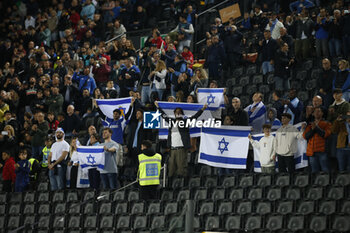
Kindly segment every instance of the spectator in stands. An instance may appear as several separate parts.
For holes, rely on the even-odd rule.
[[[295,52],[294,45],[294,40],[292,36],[288,34],[287,29],[288,28],[282,27],[280,29],[280,36],[278,40],[276,41],[280,44],[279,45],[286,43],[288,44],[289,52],[292,57],[294,57],[294,50]]]
[[[332,133],[337,134],[337,148],[336,155],[338,162],[338,167],[339,171],[350,171],[350,160],[349,156],[350,152],[349,145],[350,147],[350,126],[349,128],[350,120],[350,111],[349,111],[344,115],[339,115],[336,120],[333,124],[332,129]]]
[[[301,131],[300,131],[292,125],[289,124],[292,118],[291,114],[287,113],[282,113],[282,126],[276,131],[275,142],[275,150],[278,161],[278,166],[279,172],[285,172],[294,173],[295,169],[294,155],[297,151],[297,139],[301,139],[303,136],[303,131],[305,127],[305,124],[302,125]]]
[[[32,157],[39,160],[39,162],[42,158],[42,151],[44,147],[45,143],[45,139],[47,135],[49,130],[49,126],[47,121],[45,119],[44,113],[40,111],[37,115],[37,123],[33,124],[31,133],[32,137]]]
[[[253,103],[245,108],[244,110],[248,113],[249,117],[249,126],[252,126],[252,132],[261,132],[262,130],[262,126],[266,121],[266,108],[263,102],[262,103],[263,98],[263,94],[259,92],[254,93],[254,94],[252,98]]]
[[[189,66],[189,68],[193,68],[192,67],[194,60],[194,56],[192,52],[191,52],[189,47],[188,46],[184,46],[183,51],[181,54],[181,55],[185,61],[186,61]]]
[[[51,191],[59,190],[64,189],[65,185],[66,165],[64,161],[66,158],[68,154],[69,150],[69,145],[64,139],[64,132],[62,128],[58,128],[55,134],[56,138],[56,142],[52,145],[48,158],[49,177],[50,179]]]
[[[317,20],[315,26],[316,49],[316,53],[317,57],[323,57],[321,56],[327,57],[329,56],[328,49],[328,32],[329,16],[327,19],[327,13],[325,8],[321,8],[320,11],[319,15],[317,16]]]
[[[270,30],[265,29],[264,32],[264,40],[259,41],[260,51],[261,49],[262,67],[263,75],[267,75],[266,74],[274,71],[275,54],[277,49],[277,44],[276,40],[272,39]]]
[[[176,87],[178,79],[180,75],[180,74],[185,73],[187,70],[186,62],[183,60],[182,56],[178,54],[178,55],[175,56],[174,62],[174,66],[172,67],[168,67],[170,77],[171,87],[171,94],[172,96],[176,96],[175,85]]]
[[[160,154],[154,152],[151,141],[147,140],[143,140],[141,144],[141,154],[138,155],[138,160],[139,164],[138,171],[138,178],[140,186],[140,199],[145,201],[152,200],[157,200],[159,197],[158,192],[160,181],[160,177],[162,157]]]
[[[310,105],[306,106],[305,111],[305,115],[302,116],[302,121],[306,121],[308,124],[314,121],[314,116],[313,114],[315,109],[323,106],[323,100],[321,96],[315,95],[312,100],[312,105]],[[327,119],[327,115],[325,112],[322,118]]]
[[[205,67],[208,68],[209,72],[209,79],[218,80],[222,79],[221,78],[222,66],[224,65],[226,57],[225,50],[222,42],[220,41],[218,36],[213,36],[211,40],[212,42],[211,46],[208,49],[208,56],[205,63]]]
[[[295,55],[298,61],[299,60],[306,59],[310,57],[312,33],[314,28],[314,22],[309,18],[309,14],[307,10],[304,8],[301,13],[301,16],[298,16],[296,21],[295,22],[296,31],[295,44]]]
[[[277,51],[276,56],[278,59],[275,60],[274,68],[275,70],[274,74],[275,82],[275,88],[278,90],[284,91],[289,90],[290,86],[289,81],[290,75],[290,71],[292,67],[294,64],[294,58],[292,58],[289,52],[289,48],[287,43],[283,43],[280,47],[280,51]]]
[[[10,110],[9,107],[9,105],[8,104],[4,102],[4,98],[2,97],[0,97],[0,122],[1,124],[4,120],[4,114],[5,112]]]
[[[222,35],[225,50],[227,57],[228,68],[230,73],[228,74],[232,75],[235,68],[241,63],[242,57],[242,52],[241,43],[243,36],[241,32],[239,31],[235,25],[231,25],[233,26],[229,26],[225,27],[225,31],[223,37]]]
[[[341,43],[342,35],[341,14],[340,10],[336,9],[334,12],[333,18],[329,23],[328,32],[329,30],[329,53],[331,57],[337,57],[341,56]]]
[[[46,137],[45,142],[45,146],[42,151],[42,155],[43,155],[41,162],[41,167],[45,169],[47,169],[48,165],[48,157],[51,150],[51,147],[55,140],[53,135],[50,134]]]
[[[135,30],[143,29],[147,20],[147,15],[143,7],[144,6],[139,5],[139,7],[138,5],[135,13],[134,11],[133,17],[133,21],[131,25],[132,29]]]
[[[108,128],[104,128],[103,131],[103,135],[104,143],[101,144],[101,146],[104,146],[105,153],[105,165],[104,170],[100,172],[100,176],[103,188],[106,189],[116,189],[117,187],[117,175],[118,171],[117,167],[116,154],[119,148],[118,144],[111,139],[112,133],[112,129]]]
[[[85,66],[84,69],[83,74],[78,74],[78,72],[74,72],[73,77],[72,75],[72,80],[79,83],[79,89],[81,92],[86,88],[89,90],[91,95],[92,95],[94,90],[96,87],[96,83],[94,79],[90,76],[90,68],[89,66]]]
[[[166,85],[165,81],[167,73],[166,65],[165,65],[164,61],[160,60],[159,60],[156,65],[155,70],[151,72],[149,76],[152,83],[151,85],[152,85],[151,89],[153,92],[157,92],[157,93],[159,100],[162,100],[163,98],[163,94],[166,89]]]
[[[349,62],[343,59],[338,62],[338,67],[339,69],[334,78],[333,83],[333,89],[336,88],[341,88],[343,93],[343,98],[347,101],[349,102],[350,98],[350,77],[349,66]]]
[[[327,109],[331,104],[333,101],[333,95],[332,91],[333,87],[333,80],[336,74],[334,70],[332,69],[330,60],[326,58],[322,60],[322,70],[318,77],[317,82],[317,88],[319,91],[318,95],[319,94],[322,98],[324,103],[324,105]]]
[[[74,113],[75,108],[73,105],[69,105],[67,108],[67,113],[65,116],[63,121],[59,123],[60,127],[64,130],[65,134],[65,136],[68,137],[77,136],[81,126],[81,121],[78,115]]]
[[[86,0],[85,3],[85,5],[83,6],[80,14],[81,16],[84,20],[84,21],[88,21],[88,19],[93,20],[93,17],[95,13],[95,8],[94,4],[92,4],[91,0]]]
[[[128,57],[130,58],[126,59],[125,66],[121,71],[119,77],[119,81],[121,89],[120,96],[121,97],[127,97],[129,92],[129,91],[137,89],[136,88],[136,86],[140,79],[140,75],[141,75],[139,68],[135,64],[135,59],[132,57]]]
[[[94,74],[94,78],[98,86],[105,87],[110,75],[111,69],[112,68],[108,65],[107,60],[105,57],[101,57],[98,62],[96,60],[93,66],[92,73]]]
[[[282,125],[280,121],[277,117],[277,110],[274,108],[272,107],[268,109],[267,114],[267,119],[265,123],[266,124],[267,124],[271,125],[271,129],[272,131],[276,131],[277,129],[281,127],[281,125]]]
[[[16,178],[15,169],[15,161],[13,157],[11,155],[9,151],[3,151],[2,154],[2,161],[4,161],[4,165],[2,164],[0,164],[0,168],[2,168],[2,191],[7,192],[12,192],[13,190]]]
[[[15,169],[16,176],[15,187],[15,192],[24,192],[28,188],[29,182],[29,174],[31,169],[31,165],[28,160],[27,157],[27,151],[25,150],[21,150],[18,157],[19,157],[20,161],[19,161],[14,165]]]
[[[343,49],[344,49],[343,53],[344,57],[350,58],[350,17],[349,10],[344,10],[344,14],[342,18],[341,19],[342,29],[342,33]]]
[[[4,120],[0,125],[0,130],[3,130],[6,125],[11,125],[14,129],[15,132],[18,132],[19,128],[19,123],[16,119],[16,118],[15,114],[10,112],[11,111],[6,111],[4,114]]]
[[[271,37],[272,39],[277,40],[279,39],[281,35],[280,34],[280,29],[284,27],[283,23],[279,21],[279,19],[277,17],[277,13],[275,12],[273,12],[265,29],[270,31],[271,33]]]
[[[232,117],[233,125],[244,126],[248,126],[249,120],[249,118],[248,113],[241,108],[241,102],[239,98],[238,97],[234,97],[232,100],[232,102],[231,106],[228,106],[227,111],[227,115],[231,117]]]
[[[177,32],[178,34],[178,43],[177,48],[179,52],[182,52],[183,51],[183,47],[186,46],[190,47],[190,46],[192,39],[192,35],[194,32],[193,24],[187,22],[187,17],[184,15],[180,15],[179,19],[179,23],[178,26],[171,32]]]
[[[310,159],[311,170],[313,173],[321,171],[326,172],[330,172],[328,157],[326,151],[326,139],[331,135],[331,129],[332,125],[328,122],[323,119],[324,111],[325,111],[323,107],[319,106],[314,109],[313,113],[314,119],[306,128],[303,134],[303,136],[308,142],[306,154]]]
[[[0,138],[0,151],[4,151],[6,150],[10,152],[11,154],[15,155],[15,159],[17,160],[18,159],[16,156],[18,152],[17,143],[18,143],[18,139],[16,133],[11,125],[6,125],[1,133]]]
[[[346,100],[342,97],[343,95],[342,90],[338,88],[337,88],[333,90],[333,97],[335,101],[329,107],[328,117],[328,121],[333,122],[341,115],[346,115],[347,112],[350,111],[350,106],[349,102],[345,101]]]
[[[251,29],[252,27],[251,18],[249,14],[249,12],[245,12],[244,14],[244,18],[241,24],[240,29],[246,31]]]
[[[96,169],[98,168],[89,168],[88,171],[88,176],[90,187],[91,188],[98,190],[100,187],[100,183],[101,181],[100,176],[100,172]],[[94,126],[90,126],[88,131],[90,136],[88,142],[87,141],[87,146],[99,146],[100,144],[100,137],[96,132],[96,130]]]
[[[262,15],[264,14],[263,13],[260,6],[259,5],[255,5],[253,11],[252,15],[251,13],[253,28],[256,29],[260,29],[260,31],[263,31],[268,23],[268,19]]]
[[[290,124],[296,124],[300,122],[301,120],[301,118],[304,107],[303,103],[297,98],[297,93],[295,88],[291,88],[289,91],[288,95],[289,99],[285,99],[283,102],[284,106],[284,113],[289,113],[291,116]]]
[[[262,127],[264,133],[264,137],[262,137],[259,141],[253,140],[253,139],[250,133],[248,137],[253,147],[259,150],[260,152],[259,159],[262,173],[274,173],[275,169],[275,138],[271,133],[271,125],[269,124],[264,124]]]
[[[302,9],[307,8],[309,8],[314,7],[314,3],[312,1],[308,0],[300,0],[290,3],[289,7],[291,12],[294,12],[298,13],[302,12]]]
[[[120,19],[116,19],[114,23],[114,27],[112,29],[110,38],[107,37],[107,39],[112,39],[112,38],[121,36],[125,34],[126,32],[126,30],[123,24],[120,23]]]
[[[52,93],[50,97],[46,98],[45,103],[48,107],[48,111],[53,112],[55,115],[56,116],[60,113],[62,112],[63,97],[59,92],[59,88],[57,87],[51,87]]]

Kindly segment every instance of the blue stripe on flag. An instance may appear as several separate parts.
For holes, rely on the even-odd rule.
[[[232,158],[217,156],[206,154],[202,152],[201,154],[200,152],[200,158],[204,160],[206,160],[211,162],[222,163],[231,164],[242,165],[246,165],[246,159],[244,158]]]
[[[166,128],[160,128],[159,131],[159,135],[168,135],[168,129]]]
[[[176,108],[180,108],[184,110],[198,111],[199,110],[204,106],[200,104],[188,104],[174,103],[168,104],[170,103],[162,103],[158,102],[159,106],[164,110],[165,109],[171,110],[175,110]]]
[[[262,116],[266,113],[266,109],[264,105],[263,107],[261,107],[257,113],[253,117],[249,118],[249,123],[253,122],[254,120]]]
[[[190,128],[190,134],[199,133],[202,131],[200,130],[202,129],[198,128],[194,127],[196,128]]]
[[[223,88],[219,89],[207,88],[200,88],[197,93],[223,93],[224,89]]]
[[[77,152],[84,153],[100,153],[104,152],[104,148],[79,148],[78,146],[77,151]]]
[[[261,165],[259,161],[254,161],[254,167],[257,168],[261,168]]]
[[[236,130],[231,130],[215,128],[203,128],[202,131],[204,133],[215,135],[228,136],[234,137],[232,136],[241,137],[247,137],[249,135],[250,131]]]
[[[131,103],[131,98],[126,98],[128,99],[116,100],[112,101],[104,100],[96,100],[97,104],[100,105],[119,105],[124,104]]]
[[[89,180],[87,179],[80,179],[80,184],[87,184],[85,185],[89,184]]]
[[[96,167],[101,169],[102,171],[104,169],[104,165],[103,164],[93,165],[81,164],[81,166],[80,164],[81,168],[88,168],[86,167],[96,168]]]

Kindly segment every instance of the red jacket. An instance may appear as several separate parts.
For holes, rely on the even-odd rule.
[[[109,80],[111,69],[111,68],[108,64],[104,64],[99,67],[95,66],[93,66],[92,72],[94,75],[94,76],[96,83],[105,83]]]
[[[185,61],[189,63],[190,63],[190,67],[191,69],[194,61],[194,57],[191,51],[187,51],[189,52],[184,53],[186,52],[182,52],[182,54],[181,54]]]
[[[156,44],[157,45],[157,49],[160,49],[162,45],[163,42],[163,48],[165,46],[165,42],[160,36],[156,39],[153,38],[151,42],[152,44]]]
[[[3,175],[2,173],[3,180],[11,180],[13,184],[14,183],[15,183],[16,178],[15,169],[15,162],[13,157],[9,157],[11,158],[7,159],[4,165],[3,170]]]
[[[318,123],[318,127],[317,127],[313,130],[312,131],[311,125],[308,125],[305,130],[303,134],[303,137],[308,141],[306,153],[307,156],[312,156],[316,152],[325,152],[325,145],[326,139],[331,133],[331,127],[332,127],[331,123],[330,123],[326,121],[321,121]]]

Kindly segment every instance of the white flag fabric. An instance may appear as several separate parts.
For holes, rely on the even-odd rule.
[[[168,131],[170,131],[166,128],[160,128],[158,132],[159,138],[161,140],[167,140],[168,136]],[[201,129],[196,127],[189,129],[190,133],[190,137],[200,137],[201,131]]]
[[[248,113],[249,117],[249,125],[253,127],[253,131],[256,132],[261,132],[262,130],[262,126],[266,121],[266,108],[263,102],[258,102],[260,103],[254,105],[252,104],[246,107],[244,110]],[[250,110],[254,109],[254,111],[253,112]]]
[[[294,156],[295,165],[295,169],[298,169],[303,168],[308,166],[308,159],[306,155],[307,140],[303,139],[298,139],[298,141],[297,146],[298,144],[297,152]],[[254,152],[254,172],[261,172],[260,157],[260,152],[257,148],[253,148]],[[252,135],[253,139],[258,141],[265,135],[263,134],[254,134],[256,135]],[[293,125],[299,130],[300,130],[301,126],[303,122]],[[278,166],[278,160],[276,163],[276,170]],[[274,136],[275,136],[275,132],[270,133]]]
[[[199,155],[198,162],[209,165],[215,167],[227,168],[236,169],[246,169],[246,163],[248,152],[249,147],[249,143],[248,136],[251,130],[251,127],[237,126],[223,126],[220,128],[202,128]]]
[[[122,113],[123,116],[127,113],[130,107],[132,97],[128,97],[127,98],[111,99],[97,99],[96,102],[99,107],[105,116],[111,119],[113,119],[113,111],[116,109],[120,109]]]
[[[103,170],[105,165],[105,157],[104,150],[103,146],[81,146],[77,147],[78,156],[80,165],[82,169],[96,168],[99,170]]]
[[[208,106],[208,110],[214,111],[218,109],[218,108],[222,108],[225,107],[224,102],[224,88],[198,88],[197,95],[198,103],[205,104],[209,105]]]

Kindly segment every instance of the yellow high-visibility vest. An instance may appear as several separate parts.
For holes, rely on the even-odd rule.
[[[33,164],[35,161],[39,163],[39,161],[38,160],[34,158],[30,158],[28,161],[30,162],[30,171],[32,171]],[[34,177],[35,180],[37,175],[36,174],[32,175],[29,176]]]
[[[48,167],[48,156],[50,152],[51,148],[47,148],[47,146],[45,146],[42,151],[43,155],[43,159],[41,165],[43,167]]]
[[[141,186],[152,185],[159,185],[160,183],[159,179],[160,175],[161,167],[161,161],[162,157],[160,154],[156,153],[156,154],[150,157],[143,154],[138,155],[139,163],[139,172],[138,170],[139,178],[139,183]]]

